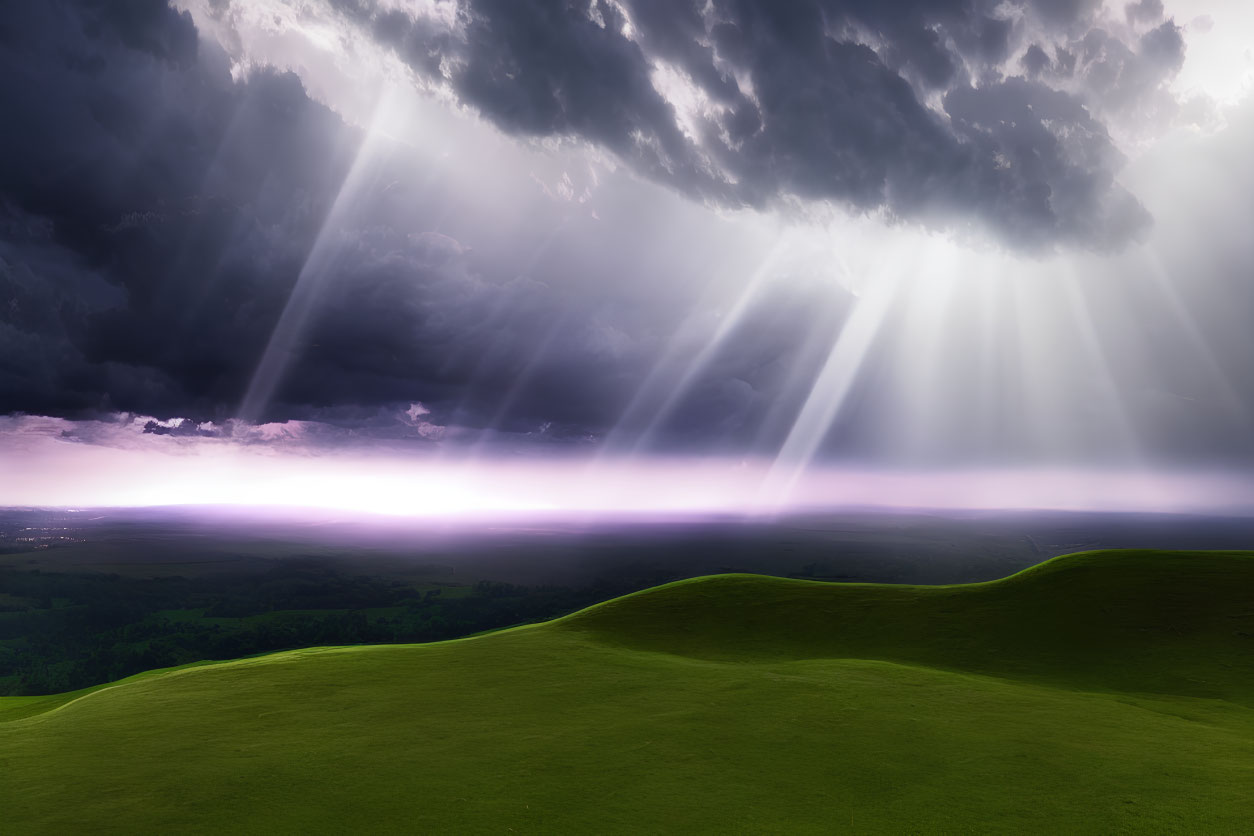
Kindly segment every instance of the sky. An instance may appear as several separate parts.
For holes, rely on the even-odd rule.
[[[558,511],[774,510],[797,506],[1051,507],[1249,512],[1254,489],[1254,55],[1254,9],[1239,0],[887,0],[173,0],[54,0],[6,5],[0,29],[0,505],[294,504],[422,514]]]

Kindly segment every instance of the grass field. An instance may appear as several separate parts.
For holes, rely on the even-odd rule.
[[[0,699],[0,830],[7,832],[435,832],[446,833],[787,832],[1243,832],[1254,816],[1254,554],[1143,552],[1091,552],[1057,559],[999,582],[947,587],[836,585],[739,575],[709,577],[650,589],[548,623],[439,644],[313,649],[151,673],[73,695]]]

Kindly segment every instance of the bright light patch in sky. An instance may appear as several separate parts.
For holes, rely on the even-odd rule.
[[[1234,105],[1254,92],[1254,50],[1249,37],[1254,28],[1254,7],[1243,0],[1220,0],[1200,4],[1194,0],[1167,0],[1164,5],[1187,30],[1190,46],[1185,62],[1173,85],[1180,92],[1206,95],[1222,105]]]
[[[1003,468],[927,472],[825,467],[798,472],[786,495],[763,496],[761,486],[770,484],[771,461],[556,458],[520,460],[450,461],[399,456],[337,454],[312,456],[239,447],[229,442],[209,441],[157,450],[81,445],[48,435],[30,436],[22,447],[0,453],[7,477],[0,487],[0,505],[119,507],[162,505],[282,506],[445,519],[493,519],[539,514],[571,520],[623,516],[660,519],[695,514],[727,514],[769,517],[781,513],[858,508],[960,510],[1037,510],[1248,513],[1254,498],[1254,480],[1224,473],[1094,471],[1075,468]]]

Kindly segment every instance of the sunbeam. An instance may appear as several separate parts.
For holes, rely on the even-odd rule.
[[[513,299],[502,293],[492,305],[482,323],[483,330],[491,335],[468,373],[461,397],[450,413],[457,418],[473,407],[472,399],[481,394],[480,390],[484,385],[491,386],[493,374],[503,364],[515,364],[517,359],[511,354],[518,347],[510,345],[511,338],[518,339],[512,327],[517,310],[512,309]],[[567,314],[560,312],[555,316],[553,325],[537,340],[531,356],[520,375],[516,375],[504,396],[496,399],[498,404],[495,412],[482,429],[476,449],[490,436],[500,421],[504,419],[528,378],[533,374],[548,348],[557,335],[557,330]],[[570,221],[564,217],[556,224],[531,249],[519,270],[514,274],[512,281],[531,280],[534,268]],[[451,351],[444,359],[441,371],[448,373],[465,358]]]
[[[751,308],[777,261],[784,245],[781,241],[769,251],[762,262],[745,283],[734,303],[726,312],[720,315],[719,323],[713,334],[687,362],[681,364],[682,370],[670,385],[666,394],[652,411],[652,415],[638,432],[631,447],[632,452],[637,453],[647,449],[651,440],[714,358]]]
[[[794,487],[809,465],[831,428],[856,380],[863,361],[877,336],[881,325],[893,301],[902,276],[894,272],[866,284],[857,302],[833,344],[831,351],[793,425],[764,479],[759,495],[766,507],[781,507],[790,500]]]
[[[947,247],[934,251],[920,269],[903,278],[903,287],[895,306],[905,308],[901,332],[894,336],[899,359],[893,370],[898,384],[896,402],[900,405],[894,427],[899,436],[900,456],[925,460],[935,455],[937,443],[943,436],[953,405],[943,385],[946,364],[953,362],[949,338],[953,331],[967,325],[953,308],[959,283],[968,288],[973,277],[958,275],[960,260],[955,248]]]
[[[499,432],[527,387],[531,386],[538,371],[542,369],[543,363],[553,348],[557,339],[569,322],[569,314],[563,313],[558,315],[552,323],[531,348],[530,353],[512,375],[512,381],[498,401],[495,411],[478,433],[478,437],[464,456],[464,461],[473,462],[489,451],[491,442]],[[524,358],[514,358],[516,362]]]
[[[253,424],[264,418],[285,373],[302,349],[301,342],[327,283],[333,280],[342,244],[338,236],[339,227],[354,211],[358,202],[385,174],[370,169],[379,143],[387,140],[382,132],[374,128],[388,120],[394,92],[386,92],[378,97],[372,129],[365,133],[353,163],[330,208],[272,333],[236,415],[243,425]]]
[[[1168,312],[1174,319],[1196,363],[1224,406],[1228,419],[1238,427],[1247,430],[1254,428],[1254,416],[1242,400],[1240,395],[1208,344],[1197,323],[1167,271],[1160,256],[1153,250],[1146,248],[1143,254],[1145,273],[1150,276],[1165,302]]]
[[[1105,403],[1104,422],[1108,430],[1106,437],[1106,455],[1112,454],[1125,463],[1140,461],[1140,437],[1122,396],[1118,380],[1113,372],[1103,344],[1101,332],[1091,315],[1073,266],[1063,264],[1059,281],[1090,370],[1095,375],[1098,385],[1096,393]]]
[[[720,315],[718,325],[707,339],[685,327],[692,319],[685,319],[676,333],[672,334],[665,348],[631,398],[618,421],[608,434],[603,445],[605,454],[638,453],[646,449],[647,444],[750,309],[751,304],[785,250],[787,244],[781,237],[772,245],[754,270],[740,286],[738,294],[728,310]],[[694,341],[700,346],[690,355]]]
[[[1074,416],[1077,405],[1066,398],[1065,361],[1061,360],[1068,348],[1061,343],[1065,334],[1057,310],[1056,278],[1048,275],[1029,274],[1020,276],[1002,276],[998,279],[1005,283],[1013,313],[1006,318],[1017,342],[1018,369],[1011,370],[1015,396],[1008,406],[1010,424],[1023,429],[1017,441],[1036,459],[1055,460],[1081,452]]]

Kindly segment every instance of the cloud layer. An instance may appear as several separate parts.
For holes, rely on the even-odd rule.
[[[323,252],[320,285],[305,328],[283,354],[291,359],[255,421],[303,419],[366,427],[380,410],[428,402],[440,423],[574,439],[607,429],[630,395],[623,382],[643,376],[662,337],[645,272],[680,306],[693,270],[687,255],[660,262],[632,227],[633,204],[604,207],[605,223],[582,214],[554,217],[554,196],[534,192],[521,203],[484,208],[458,193],[465,176],[418,167],[404,146],[384,139],[361,155],[364,133],[309,96],[296,75],[261,66],[235,80],[229,59],[215,42],[199,38],[191,18],[155,0],[121,5],[77,1],[32,4],[6,15],[0,46],[0,102],[11,117],[0,137],[0,412],[86,417],[137,414],[222,423],[236,416],[260,359],[304,271]],[[492,246],[479,253],[455,236],[464,232]],[[613,282],[588,282],[612,263]],[[568,229],[572,240],[552,243],[557,229]],[[726,258],[741,256],[733,242]]]
[[[417,81],[479,114],[461,134],[433,122],[426,130],[454,147],[447,158],[413,151],[419,137],[373,135],[310,94],[312,81],[226,51],[161,1],[55,0],[5,11],[0,38],[0,412],[91,419],[65,431],[91,444],[121,432],[131,445],[232,437],[249,446],[297,439],[309,449],[375,439],[416,444],[553,445],[773,454],[787,434],[855,300],[831,278],[848,254],[871,271],[898,258],[895,233],[810,252],[768,225],[826,206],[997,243],[998,257],[1119,249],[1148,230],[1149,212],[1118,181],[1124,161],[1116,143],[1182,118],[1167,85],[1186,54],[1182,32],[1153,0],[1141,0],[1111,18],[1089,2],[586,2],[469,0],[416,15],[367,0],[299,5],[300,20],[358,35],[404,62]],[[1247,206],[1249,118],[1215,140],[1203,156],[1224,168],[1213,189],[1190,191],[1189,206],[1226,204],[1206,225],[1164,229],[1174,303],[1148,292],[1141,276],[1104,277],[1078,290],[1100,315],[1091,335],[1047,283],[1025,294],[1044,314],[1015,320],[1007,288],[956,295],[944,322],[916,315],[927,305],[906,297],[890,313],[826,445],[842,455],[889,458],[922,452],[951,461],[998,455],[1105,455],[1121,432],[1115,400],[1155,454],[1223,460],[1251,456],[1249,341],[1232,317],[1250,306]],[[305,292],[312,300],[301,328],[276,348],[278,374],[248,428],[236,420],[285,309]],[[214,1],[206,6],[226,28],[267,7]],[[903,441],[912,422],[932,434],[913,447]],[[738,291],[756,274],[763,279],[740,306]],[[1024,345],[1050,354],[1036,369]],[[906,266],[923,275],[940,268],[925,260]],[[1198,374],[1197,358],[1210,353],[1211,373]],[[901,369],[919,377],[903,395]],[[1148,206],[1180,205],[1169,193]]]
[[[1145,229],[1150,219],[1138,201],[1115,181],[1123,158],[1112,141],[1107,119],[1158,118],[1174,104],[1164,88],[1184,61],[1183,33],[1154,1],[1129,5],[1125,21],[1106,19],[1092,0],[950,0],[946,2],[821,0],[780,3],[745,0],[526,0],[469,0],[415,16],[374,0],[336,0],[340,12],[394,50],[424,82],[444,88],[511,134],[578,138],[609,150],[646,177],[671,185],[694,198],[726,206],[775,207],[799,200],[819,200],[948,229],[985,228],[1015,248],[1117,248]]]

